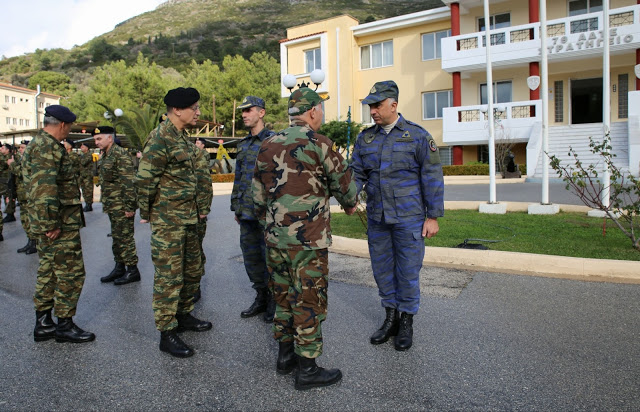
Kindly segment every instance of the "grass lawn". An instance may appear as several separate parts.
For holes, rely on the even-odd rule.
[[[606,235],[603,236],[604,219],[588,217],[583,213],[561,213],[554,215],[530,215],[525,212],[514,212],[503,215],[484,214],[470,210],[447,210],[444,217],[438,219],[440,230],[437,236],[431,239],[425,239],[425,245],[435,247],[455,247],[470,238],[469,243],[481,243],[492,250],[519,252],[589,258],[628,260],[640,261],[640,253],[632,248],[630,240],[609,219],[606,223]],[[366,239],[366,231],[358,215],[348,216],[341,213],[332,215],[332,234],[340,236],[362,239]],[[475,241],[470,239],[494,240],[499,242],[489,242]]]

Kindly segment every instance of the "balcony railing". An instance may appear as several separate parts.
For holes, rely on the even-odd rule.
[[[485,144],[489,139],[487,105],[474,105],[470,106],[451,107],[443,109],[443,142],[448,145],[463,144]],[[509,139],[515,142],[527,142],[531,129],[536,122],[541,121],[541,100],[536,100],[505,103],[501,103],[494,105],[495,136],[497,140]]]
[[[592,51],[602,47],[603,38],[602,34],[603,16],[602,11],[547,21],[547,36],[551,38],[548,44],[551,59],[569,58],[570,55]],[[528,24],[491,30],[491,35],[495,65],[519,64],[525,62],[538,61],[540,54],[540,23]],[[442,39],[442,68],[448,71],[474,70],[484,67],[486,41],[484,32],[475,32]],[[610,22],[609,40],[613,51],[640,48],[640,4],[610,10],[609,18]],[[569,45],[563,49],[559,45]]]

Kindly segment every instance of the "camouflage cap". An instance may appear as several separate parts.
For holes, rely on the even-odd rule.
[[[370,91],[369,95],[362,101],[362,104],[372,104],[380,102],[388,98],[394,98],[397,102],[399,93],[398,87],[394,81],[386,81],[376,82]]]
[[[288,102],[288,115],[299,115],[304,113],[320,103],[329,99],[329,97],[323,98],[319,96],[316,92],[305,86],[294,91],[291,95]]]
[[[265,109],[265,104],[264,100],[258,97],[254,96],[248,96],[243,99],[243,100],[241,104],[236,108],[239,109],[243,109],[250,108],[254,106],[261,107],[259,108]]]

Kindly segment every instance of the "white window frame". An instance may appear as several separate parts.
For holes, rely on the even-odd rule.
[[[425,33],[421,35],[422,61],[427,61],[432,60],[441,59],[442,50],[441,49],[441,39],[451,36],[451,30],[444,30],[435,32]],[[434,57],[425,57],[425,41],[429,41],[433,42],[435,53]],[[425,38],[432,37],[432,39],[428,40]],[[438,35],[441,35],[440,39],[438,39]]]
[[[422,92],[422,120],[429,120],[442,119],[442,112],[444,108],[451,107],[453,106],[453,90],[439,90],[441,91],[427,92]],[[433,96],[433,104],[435,104],[434,111],[435,115],[433,117],[429,117],[428,114],[429,96]],[[438,97],[445,94],[447,95],[447,105],[445,106],[439,107],[439,101]],[[437,114],[440,112],[440,115]]]
[[[571,4],[582,0],[568,0],[567,5],[567,16],[575,16],[579,15],[586,14],[598,11],[602,11],[603,3],[602,5],[602,0],[600,0],[600,5],[598,10],[597,6],[592,5],[593,0],[586,0],[587,4],[587,7],[586,12],[582,13],[577,13],[571,14],[571,9],[570,11]],[[596,8],[596,10],[591,10],[592,8]]]
[[[494,104],[501,103],[508,103],[513,101],[513,82],[510,80],[506,80],[502,81],[493,81],[493,92]],[[497,90],[498,84],[505,84],[507,83],[511,85],[511,91],[509,99],[506,101],[497,101],[498,95]],[[482,87],[487,85],[487,83],[481,83],[478,90],[479,92],[479,97],[478,101],[482,104],[486,104],[489,102],[482,102]]]
[[[316,69],[321,69],[322,66],[321,61],[321,48],[318,47],[313,49],[305,50],[304,53],[304,65],[306,73],[310,73]],[[312,56],[313,60],[312,64],[313,68],[309,71],[309,56]]]
[[[370,113],[370,106],[367,104],[362,103],[361,105],[362,109],[362,124],[365,125],[370,125],[374,123]]]
[[[30,121],[29,119],[25,119],[25,127],[29,127],[30,125]]]
[[[393,40],[389,40],[381,42],[374,43],[363,46],[360,47],[360,66],[361,70],[366,70],[379,68],[384,67],[389,67],[393,66],[394,62],[393,49]],[[381,64],[374,66],[372,48],[379,45],[380,45],[381,49]],[[365,49],[369,49],[368,55],[369,61],[367,67],[364,67],[363,62],[362,54]],[[391,61],[385,62],[385,49],[391,46]]]
[[[11,103],[14,104],[16,103],[16,98],[17,97],[13,96],[11,98]]]

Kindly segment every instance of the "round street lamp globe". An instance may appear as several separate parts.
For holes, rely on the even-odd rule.
[[[111,116],[109,112],[107,111],[105,111],[103,115],[105,119],[111,119]]]
[[[323,71],[319,69],[316,69],[311,72],[310,76],[311,80],[314,84],[319,85],[324,81],[325,77],[325,75]]]
[[[295,76],[291,74],[288,74],[284,76],[282,81],[284,86],[289,89],[291,89],[296,86],[296,81],[297,83]]]
[[[119,108],[116,108],[114,111],[115,116],[117,117],[121,117],[123,114],[123,110]]]

